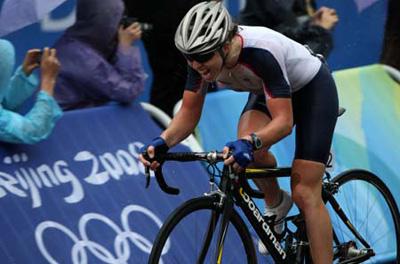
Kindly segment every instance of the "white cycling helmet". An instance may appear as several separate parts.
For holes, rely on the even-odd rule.
[[[231,17],[221,1],[210,1],[206,2],[201,2],[190,9],[180,23],[175,34],[175,45],[183,54],[202,54],[217,50],[223,45],[228,38],[229,34],[233,27],[233,25]]]

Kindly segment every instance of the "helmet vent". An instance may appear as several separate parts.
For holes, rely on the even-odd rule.
[[[196,5],[190,9],[182,20],[175,34],[175,46],[182,52],[190,54],[197,53],[204,53],[218,49],[227,39],[232,26],[231,17],[221,1],[206,1],[208,2],[203,2]]]

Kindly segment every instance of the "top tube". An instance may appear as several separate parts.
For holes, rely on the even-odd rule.
[[[276,168],[246,168],[246,169],[245,173],[247,178],[252,178],[250,179],[259,178],[278,177],[290,177],[292,168],[290,167],[278,167]]]

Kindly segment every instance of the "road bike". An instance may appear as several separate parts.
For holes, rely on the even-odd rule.
[[[212,151],[210,152],[179,152],[162,154],[156,159],[161,163],[172,160],[181,162],[192,161],[202,161],[206,163],[209,171],[210,191],[199,197],[187,201],[177,208],[168,216],[155,239],[148,263],[257,263],[257,256],[255,248],[257,241],[251,234],[255,232],[267,249],[274,263],[312,263],[303,215],[298,210],[284,219],[284,233],[275,234],[273,218],[265,219],[252,198],[262,198],[264,194],[250,186],[248,179],[272,177],[290,177],[291,167],[252,169],[246,169],[245,173],[236,174],[230,166],[225,166],[220,170],[216,163],[223,161],[223,153]],[[382,180],[371,172],[360,169],[352,169],[333,177],[327,172],[325,173],[322,190],[322,196],[332,220],[334,244],[334,263],[400,263],[399,251],[400,247],[400,217],[398,208],[392,194]],[[166,183],[161,167],[155,171],[156,180],[163,191],[170,194],[179,194],[179,189],[170,186]],[[147,187],[150,178],[147,170]]]

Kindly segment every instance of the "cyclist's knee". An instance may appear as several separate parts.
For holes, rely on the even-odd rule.
[[[292,199],[298,207],[304,211],[320,206],[322,202],[322,198],[320,194],[316,194],[315,190],[307,186],[297,185],[292,190]]]

